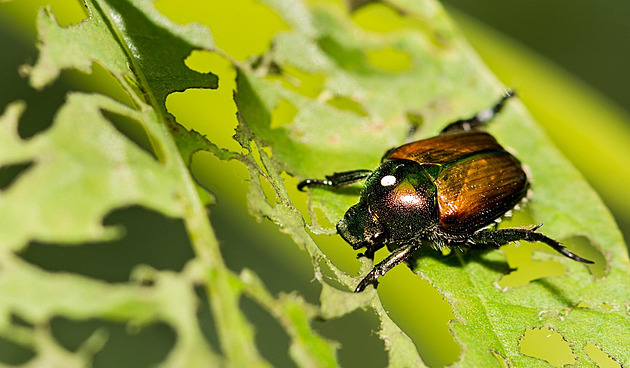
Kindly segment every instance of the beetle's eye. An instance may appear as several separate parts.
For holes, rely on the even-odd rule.
[[[395,184],[397,180],[395,176],[391,175],[385,175],[381,180],[381,185],[385,187],[390,186]]]

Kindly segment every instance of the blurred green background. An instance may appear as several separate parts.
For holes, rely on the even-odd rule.
[[[629,72],[630,45],[627,41],[630,3],[606,1],[597,3],[584,0],[554,4],[538,0],[506,2],[483,0],[472,2],[450,0],[445,2],[463,32],[491,68],[505,84],[518,90],[521,98],[552,138],[600,193],[616,216],[626,237],[630,234],[630,201],[624,184],[630,180],[630,167],[625,160],[630,154],[630,120],[626,111],[630,110]],[[247,173],[239,163],[225,163],[206,155],[196,160],[198,179],[217,195],[218,201],[210,210],[228,267],[237,271],[246,266],[258,273],[273,293],[297,290],[310,302],[317,303],[319,286],[314,282],[309,258],[268,222],[258,223],[248,215],[245,199]],[[179,270],[193,255],[181,223],[138,207],[113,212],[104,221],[109,224],[123,224],[127,229],[127,237],[117,242],[69,247],[32,243],[21,257],[52,271],[69,271],[115,282],[127,281],[133,266],[142,263],[161,269]],[[76,72],[64,72],[61,79],[41,92],[35,92],[18,73],[19,65],[36,61],[35,15],[38,7],[51,3],[62,24],[72,24],[84,17],[81,7],[73,1],[22,0],[0,5],[0,107],[17,99],[27,100],[28,107],[20,126],[20,135],[29,137],[46,128],[69,90],[97,91],[124,99],[115,83],[98,66],[89,77]],[[436,291],[425,285],[409,285],[423,291],[402,303],[388,284],[423,283],[397,267],[382,284],[381,295],[392,316],[414,340],[424,360],[431,366],[445,366],[457,360],[460,348],[449,334],[447,322],[452,316],[450,308]],[[51,326],[58,340],[70,349],[99,327],[109,330],[110,338],[103,351],[96,355],[94,367],[149,367],[164,357],[175,338],[168,326],[153,326],[138,333],[117,324],[100,321],[71,321],[54,319]],[[340,361],[343,366],[381,367],[387,364],[383,345],[374,333],[378,328],[376,317],[359,311],[332,323],[322,322],[314,326],[323,335],[341,343]],[[266,9],[249,1],[228,2],[183,2],[169,8],[167,2],[159,2],[157,6],[181,23],[191,18],[185,7],[200,6],[197,12],[216,33],[217,40],[239,45],[238,33],[228,33],[230,14],[246,16],[249,24],[265,23],[263,28],[280,29],[285,26]],[[257,340],[265,358],[278,367],[293,366],[287,354],[288,338],[274,320],[252,302],[244,299],[241,305],[257,328]],[[231,104],[229,83],[213,97],[198,91],[196,96],[171,96],[169,108],[178,118],[191,126],[207,123],[210,118],[200,105]],[[352,251],[337,237],[318,236],[318,243],[346,272],[357,273],[359,265]],[[29,352],[0,339],[0,362],[15,364],[28,361]],[[264,50],[270,36],[261,32],[256,39],[247,40],[247,49],[229,50],[243,58]],[[228,124],[217,129],[210,138],[229,148],[238,149],[229,139],[233,126]],[[208,308],[202,305],[199,317],[210,341],[217,345]],[[229,81],[231,70],[218,60],[206,60],[217,74]],[[219,111],[213,118],[226,121],[235,114],[232,108]],[[12,174],[0,171],[0,179]]]
[[[442,2],[448,7],[464,13],[483,23],[503,35],[508,36],[557,65],[607,96],[626,110],[630,110],[630,74],[627,69],[630,64],[630,44],[627,38],[630,33],[630,2],[607,0],[595,2],[586,0],[577,0],[568,2],[552,2],[536,0],[501,2],[489,0],[466,1],[462,0],[446,0]]]

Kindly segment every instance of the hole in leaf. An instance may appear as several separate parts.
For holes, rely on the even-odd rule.
[[[501,278],[498,282],[498,286],[502,288],[511,287],[519,287],[527,285],[532,281],[552,277],[559,277],[567,274],[567,270],[563,261],[564,257],[550,247],[542,243],[536,242],[531,242],[521,241],[503,245],[500,249],[505,253],[511,272]],[[499,227],[504,228],[531,226],[537,222],[532,217],[530,211],[526,208],[518,211],[514,211],[510,218],[505,218],[500,222]],[[577,247],[581,237],[575,237],[567,240],[559,239],[569,250],[583,256],[594,254],[595,256],[598,252],[594,247],[584,244],[585,247],[578,249]],[[545,259],[536,253],[542,253],[549,254],[553,259]],[[543,226],[537,231],[544,234],[546,228]],[[586,248],[595,253],[586,253]],[[600,267],[601,262],[593,266]],[[585,266],[584,264],[575,262],[581,266]],[[574,262],[568,259],[567,262]]]
[[[352,47],[349,45],[343,45],[331,37],[327,36],[317,39],[318,46],[335,61],[338,66],[346,70],[356,72],[368,72],[369,70],[364,53],[360,50]]]
[[[414,270],[420,270],[413,273],[407,265],[399,265],[395,267],[379,280],[378,292],[384,306],[392,320],[411,338],[424,362],[430,367],[442,367],[451,365],[460,359],[462,348],[450,331],[450,321],[454,319],[453,309],[442,294],[425,279],[420,275],[422,268],[416,263],[423,258],[422,253],[415,253],[409,263]],[[456,257],[449,257],[445,259],[437,254],[433,249],[420,249],[440,258],[440,262]],[[376,262],[387,255],[387,251],[377,255]]]
[[[393,33],[397,31],[415,31],[416,35],[421,34],[429,37],[428,41],[433,45],[437,47],[443,47],[450,37],[448,33],[445,34],[443,30],[437,30],[430,28],[429,23],[422,19],[401,11],[383,2],[372,2],[364,6],[365,1],[357,1],[360,5],[354,7],[352,18],[358,26],[368,31],[384,34]]]
[[[599,347],[591,342],[588,342],[584,348],[584,350],[587,354],[591,360],[597,364],[598,368],[622,368],[622,365],[615,359],[605,352]]]
[[[413,112],[408,112],[407,115],[407,119],[409,123],[410,129],[409,127],[408,137],[413,137],[413,136],[418,129],[422,126],[424,122],[424,118],[421,114]]]
[[[303,96],[310,98],[316,98],[322,91],[326,78],[323,74],[308,73],[288,64],[282,65],[281,75],[268,74],[265,79],[272,81],[279,80],[284,88],[291,90],[298,93]]]
[[[295,363],[290,359],[288,355],[290,339],[286,332],[280,325],[276,319],[271,316],[268,312],[256,303],[247,297],[241,297],[240,304],[241,309],[245,314],[249,322],[254,325],[256,346],[259,348],[261,355],[275,367],[296,367]]]
[[[288,100],[283,97],[278,103],[272,112],[270,128],[275,129],[280,127],[291,123],[296,115],[298,111],[296,107]]]
[[[197,319],[201,332],[209,344],[211,346],[216,349],[220,349],[221,347],[220,341],[216,329],[216,324],[213,317],[208,300],[208,296],[204,287],[200,286],[195,286],[195,292],[198,298],[198,302],[199,304],[197,312]]]
[[[358,251],[353,250],[350,245],[343,240],[339,235],[312,235],[313,239],[316,243],[318,247],[335,266],[342,271],[350,275],[358,275],[362,263],[356,257]],[[342,290],[348,290],[346,286],[340,285],[335,281],[336,276],[332,272],[329,267],[322,265],[322,272],[328,283]]]
[[[219,85],[217,89],[188,89],[183,92],[174,92],[168,95],[165,104],[168,111],[176,117],[177,122],[189,130],[194,130],[206,136],[208,140],[221,147],[237,152],[243,151],[241,147],[232,137],[238,124],[234,96],[236,72],[231,62],[219,54],[205,51],[193,51],[186,60],[186,65],[193,70],[200,72],[211,72],[219,78]]]
[[[326,101],[330,105],[341,110],[349,111],[361,116],[367,116],[366,112],[360,104],[350,98],[342,96],[336,96]]]
[[[146,264],[158,270],[169,270],[180,271],[193,254],[186,231],[181,220],[170,219],[150,210],[139,207],[133,207],[115,211],[106,217],[104,221],[105,226],[120,225],[126,229],[126,235],[121,239],[112,242],[96,243],[91,243],[75,246],[59,246],[51,244],[31,243],[21,254],[22,258],[49,271],[67,271],[112,282],[123,282],[128,280],[132,269],[139,264]]]
[[[412,27],[414,23],[411,17],[404,17],[389,5],[381,3],[372,3],[356,8],[352,15],[353,21],[360,27],[369,31],[381,33],[389,33],[398,30]]]
[[[139,146],[141,148],[152,156],[153,158],[157,160],[157,156],[154,151],[149,138],[142,124],[138,121],[127,116],[125,116],[106,110],[101,110],[101,112],[112,124],[116,129]]]
[[[59,344],[69,351],[76,352],[85,341],[100,327],[105,328],[101,321],[92,320],[88,321],[76,321],[63,317],[58,317],[58,316],[51,319],[50,324],[53,335]]]
[[[54,15],[57,22],[60,26],[65,27],[78,24],[87,18],[87,9],[77,2],[78,3],[71,3],[60,5],[51,5],[52,12]]]
[[[374,313],[370,313],[360,310],[355,311],[342,317],[333,320],[323,321],[313,321],[313,327],[322,335],[339,343],[338,356],[340,366],[345,367],[383,367],[387,366],[387,357],[385,352],[383,343],[378,337],[377,332],[379,328],[379,323],[378,319]]]
[[[17,32],[3,23],[0,27],[1,40],[0,49],[9,51],[2,53],[0,79],[4,88],[0,89],[0,110],[4,110],[4,106],[12,101],[21,100],[28,101],[27,107],[20,119],[18,127],[18,135],[24,139],[30,138],[50,127],[58,110],[65,102],[67,94],[72,90],[76,90],[73,80],[69,80],[67,72],[62,72],[61,77],[51,85],[38,92],[29,85],[28,79],[21,76],[18,71],[27,59],[32,63],[38,58],[38,52],[32,44],[25,43],[23,38],[16,38]],[[74,22],[79,19],[74,17],[67,18],[61,14],[59,19],[65,24]],[[77,4],[72,4],[72,8],[82,8]],[[53,6],[55,13],[61,10]],[[67,3],[63,8],[70,7]]]
[[[300,181],[298,178],[291,175],[284,171],[281,174],[285,188],[291,198],[296,209],[298,209],[302,214],[305,220],[309,222],[310,217],[308,211],[308,196],[306,192],[302,192],[297,190],[297,186]]]
[[[35,356],[35,353],[30,349],[6,339],[4,337],[0,337],[0,363],[6,364],[11,366],[24,364],[30,360]]]
[[[345,285],[338,281],[336,276],[333,271],[323,259],[318,261],[323,280],[329,285],[337,289],[347,291],[353,291]],[[318,247],[320,242],[317,242]],[[328,256],[328,254],[325,255]]]
[[[20,119],[18,127],[18,135],[25,140],[45,131],[52,125],[54,117],[58,110],[65,102],[65,97],[69,91],[69,84],[62,80],[58,80],[51,86],[44,89],[36,94],[26,93],[19,94],[28,100],[28,106]],[[18,82],[10,85],[17,90],[22,82]]]
[[[290,28],[277,14],[264,4],[250,0],[237,0],[229,1],[215,0],[198,2],[193,0],[161,0],[156,2],[154,6],[162,13],[177,23],[184,24],[195,22],[202,23],[212,30],[212,35],[216,45],[226,53],[239,60],[243,61],[254,55],[263,54],[278,31],[285,30]],[[194,9],[194,11],[182,11],[181,9]]]
[[[509,259],[518,258],[518,265],[516,269],[501,278],[497,285],[502,288],[511,287],[519,287],[524,286],[537,279],[562,276],[566,274],[566,270],[562,264],[554,260],[548,260],[536,261],[531,258],[532,251],[535,249],[546,250],[543,245],[521,242],[523,243],[513,243],[502,246],[501,248]],[[513,262],[509,262],[511,266]]]
[[[392,47],[388,47],[380,50],[369,50],[367,53],[367,59],[370,64],[382,70],[389,72],[402,72],[411,69],[411,59],[408,54]]]
[[[17,326],[32,328],[33,326],[31,323],[25,320],[18,315],[14,313],[11,313],[11,323]]]
[[[515,270],[504,276],[497,284],[501,287],[518,287],[526,285],[532,281],[544,278],[562,276],[566,274],[565,266],[559,260],[534,260],[533,255],[534,251],[541,251],[553,254],[553,250],[547,246],[539,243],[532,243],[522,242],[520,243],[513,243],[502,246],[501,249],[505,252],[510,264]],[[588,268],[595,278],[603,278],[606,274],[606,269],[607,263],[604,256],[586,237],[581,236],[576,236],[560,242],[573,252],[596,263],[592,265],[578,263]]]
[[[113,76],[111,72],[98,62],[93,62],[91,66],[91,72],[87,73],[74,69],[64,69],[60,77],[68,81],[75,89],[79,88],[83,92],[103,94],[110,97],[128,106],[133,108],[134,103],[130,96],[117,79]]]
[[[12,164],[0,167],[0,191],[6,190],[9,186],[13,184],[16,179],[33,165],[32,161],[29,162]]]
[[[312,219],[314,224],[316,224],[324,229],[328,229],[331,231],[336,231],[335,229],[336,223],[329,220],[327,216],[324,213],[321,207],[319,206],[314,205],[313,211],[315,215],[313,219]],[[343,216],[343,214],[339,217]]]
[[[608,272],[607,268],[608,264],[606,258],[590,239],[584,236],[575,236],[562,241],[567,247],[567,248],[585,258],[594,262],[592,265],[586,265],[593,276],[597,279],[601,279],[605,277]]]
[[[74,69],[64,69],[57,80],[53,82],[52,86],[48,86],[31,98],[26,99],[30,101],[18,128],[18,133],[23,139],[27,139],[39,133],[44,131],[50,127],[57,112],[66,101],[66,97],[72,87],[72,92],[81,91],[89,93],[102,94],[111,97],[128,106],[133,106],[133,102],[127,93],[109,71],[97,62],[91,64],[91,73],[87,74]]]
[[[570,364],[574,364],[576,360],[575,356],[570,345],[559,332],[546,327],[534,328],[528,329],[519,341],[521,353],[525,355],[546,361],[556,367],[561,367]]]
[[[214,71],[215,67],[223,63],[225,63],[228,61],[224,57],[219,54],[205,50],[193,50],[190,54],[184,61],[186,66],[192,70],[201,73],[209,73],[211,72],[215,74]]]
[[[246,207],[245,197],[249,186],[249,174],[247,168],[240,162],[236,160],[225,161],[220,159],[210,152],[204,151],[198,151],[192,157],[190,168],[197,183],[211,193],[227,195],[234,201]],[[219,197],[218,202],[222,202]]]
[[[51,320],[50,324],[53,335],[62,346],[71,351],[75,351],[98,329],[105,330],[108,339],[102,349],[95,354],[92,366],[96,368],[103,367],[146,367],[153,366],[164,360],[175,344],[176,336],[175,331],[165,323],[158,323],[147,326],[135,331],[125,324],[99,320],[76,321],[62,317],[56,317]]]

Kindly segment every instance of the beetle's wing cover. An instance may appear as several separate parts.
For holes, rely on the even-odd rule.
[[[503,151],[503,149],[498,143],[495,138],[486,132],[478,131],[466,131],[441,134],[434,137],[405,144],[389,152],[383,159],[407,159],[423,164],[441,165],[451,162],[478,152],[496,150]]]
[[[506,151],[482,153],[468,157],[445,166],[436,179],[440,226],[449,232],[460,233],[470,232],[488,225],[514,207],[526,195],[528,184],[526,175],[522,169],[519,161]]]

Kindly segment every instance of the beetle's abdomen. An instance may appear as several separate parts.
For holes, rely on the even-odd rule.
[[[479,153],[447,164],[439,174],[436,181],[439,216],[439,223],[442,228],[452,233],[465,233],[487,226],[513,208],[526,195],[528,184],[526,175],[517,159],[504,150]]]

